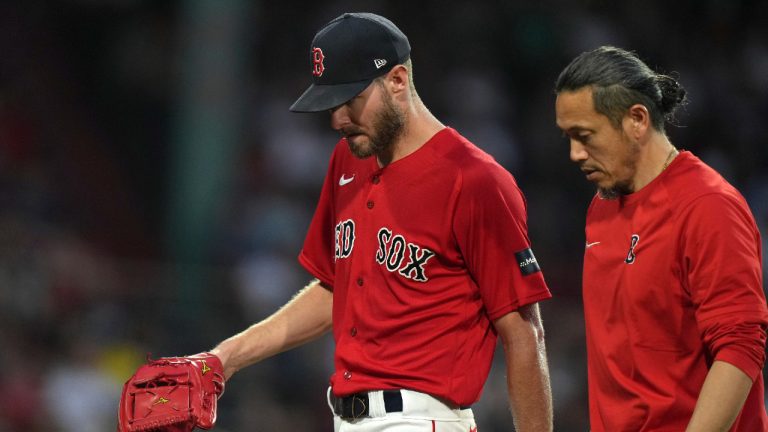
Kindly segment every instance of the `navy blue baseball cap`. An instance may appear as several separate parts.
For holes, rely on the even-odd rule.
[[[372,13],[345,13],[331,21],[318,31],[312,42],[310,57],[312,69],[313,82],[309,87],[294,103],[289,110],[295,112],[318,112],[327,110],[345,103],[367,88],[374,79],[387,73],[396,65],[404,62],[410,57],[410,45],[406,36],[388,19]]]

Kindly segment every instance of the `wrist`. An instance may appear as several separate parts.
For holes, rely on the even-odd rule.
[[[240,368],[235,363],[233,353],[234,347],[231,340],[226,340],[211,350],[210,353],[218,357],[222,364],[226,380],[229,380]]]

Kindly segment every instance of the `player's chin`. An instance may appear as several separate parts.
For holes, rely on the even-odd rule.
[[[602,188],[598,187],[598,194],[602,199],[609,200],[613,200],[618,199],[621,195],[616,189],[612,188]]]
[[[606,198],[614,198],[617,196],[615,188],[616,184],[600,172],[595,172],[587,176],[588,180],[595,185],[601,197]]]
[[[629,182],[621,182],[613,181],[611,182],[597,183],[598,191],[600,196],[604,199],[616,199],[620,197],[629,195],[634,192]]]
[[[361,159],[367,158],[373,155],[374,153],[373,147],[371,146],[368,138],[361,134],[359,135],[351,135],[347,137],[347,141],[351,152],[357,157]]]

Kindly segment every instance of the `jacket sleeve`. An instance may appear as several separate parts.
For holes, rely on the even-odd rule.
[[[684,269],[687,273],[688,288],[695,307],[697,324],[703,340],[709,352],[710,358],[727,362],[739,368],[754,380],[762,369],[765,359],[766,329],[768,325],[768,310],[762,286],[761,253],[760,235],[750,211],[742,197],[723,194],[710,194],[696,199],[688,208],[683,223],[682,237]]]

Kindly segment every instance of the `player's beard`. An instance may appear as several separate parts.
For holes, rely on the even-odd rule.
[[[627,184],[622,182],[618,182],[612,186],[608,188],[598,188],[598,194],[602,199],[611,200],[619,199],[618,198],[632,193],[632,191]]]
[[[632,173],[625,178],[616,181],[608,187],[602,188],[598,186],[598,194],[602,199],[613,200],[634,193],[634,189],[633,184],[634,176],[637,172],[637,167],[640,151],[640,147],[638,143],[627,140],[629,150],[622,164],[626,172]]]
[[[360,159],[364,159],[374,155],[381,156],[392,152],[393,145],[403,133],[405,129],[406,117],[404,113],[393,101],[389,93],[383,92],[382,103],[382,107],[380,111],[375,114],[372,126],[373,132],[367,136],[368,140],[367,145],[355,144],[351,140],[347,140],[350,149],[353,154]],[[344,135],[350,135],[357,132],[348,133],[346,130]]]

